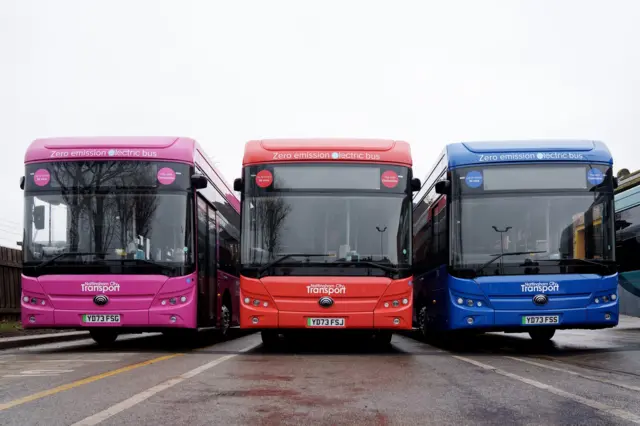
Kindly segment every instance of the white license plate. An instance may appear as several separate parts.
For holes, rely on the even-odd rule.
[[[345,327],[345,318],[307,318],[307,327]]]
[[[538,325],[555,324],[559,324],[559,316],[555,315],[548,316],[522,316],[522,325]]]
[[[85,323],[120,323],[120,314],[84,314],[82,317],[82,321]]]

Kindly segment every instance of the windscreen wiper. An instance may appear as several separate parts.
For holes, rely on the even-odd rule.
[[[577,258],[570,258],[566,259],[536,259],[535,262],[561,262],[559,263],[568,262],[576,262],[590,265],[594,265],[602,267],[607,267],[611,265],[615,265],[616,263],[615,261],[609,260],[584,259]]]
[[[36,270],[37,269],[44,267],[54,262],[58,259],[69,256],[78,256],[101,255],[105,255],[108,253],[94,252],[65,252],[57,255],[49,259],[48,259],[37,265],[35,265]]]
[[[290,253],[292,254],[287,254],[280,257],[264,265],[258,269],[258,276],[261,276],[265,271],[279,263],[292,257],[324,257],[331,256],[331,254],[320,254],[316,253],[312,254],[298,253]]]
[[[175,271],[175,267],[161,264],[150,260],[144,259],[131,259],[123,258],[121,259],[106,259],[107,261],[122,262],[133,262],[137,264],[141,264],[153,266],[172,273]]]
[[[336,262],[332,262],[327,265],[349,265],[349,266],[353,265],[355,266],[360,265],[364,265],[380,269],[386,272],[393,273],[398,273],[403,270],[407,270],[411,268],[407,268],[392,266],[388,266],[377,262],[371,261],[338,261]]]
[[[510,252],[494,255],[493,254],[494,257],[478,268],[474,271],[476,274],[480,272],[486,267],[488,266],[495,261],[505,256],[514,256],[531,254],[535,254],[546,253],[546,251],[522,251],[518,252]]]

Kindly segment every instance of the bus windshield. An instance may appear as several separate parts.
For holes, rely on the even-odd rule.
[[[311,172],[309,167],[294,166],[290,170],[275,172],[275,190],[266,190],[250,185],[243,201],[242,260],[243,267],[258,267],[269,263],[283,256],[291,255],[278,266],[320,266],[325,269],[334,266],[344,267],[345,261],[355,265],[360,260],[364,267],[369,262],[398,266],[411,266],[411,200],[404,186],[394,190],[381,190],[374,182],[380,182],[381,171],[352,166],[335,169],[342,179],[326,179],[327,185],[321,185],[324,172],[331,174],[331,167],[318,168]],[[294,175],[298,170],[305,175],[319,173],[320,179],[296,179]],[[366,268],[359,269],[353,274],[368,275]],[[245,177],[257,174],[258,170],[250,170]],[[399,174],[406,178],[409,169]],[[357,185],[356,191],[349,185]]]
[[[471,270],[478,275],[513,275],[543,273],[561,273],[570,271],[577,273],[596,273],[602,275],[615,272],[612,265],[614,258],[613,204],[613,192],[608,188],[602,190],[595,188],[587,189],[553,190],[538,191],[526,189],[509,188],[505,191],[455,191],[451,206],[451,263],[453,270]],[[460,182],[465,178],[454,180]]]
[[[145,171],[149,165],[144,166],[138,178],[144,185],[136,186],[134,163],[130,162],[121,169],[115,161],[112,168],[104,161],[104,167],[93,168],[93,174],[77,173],[82,180],[72,178],[73,172],[85,168],[92,169],[91,162],[79,163],[67,163],[66,169],[61,169],[61,163],[51,164],[48,184],[25,192],[25,208],[23,250],[24,270],[26,275],[57,274],[161,274],[169,276],[184,275],[192,270],[194,261],[192,237],[193,221],[192,196],[183,188],[152,188],[159,185]]]

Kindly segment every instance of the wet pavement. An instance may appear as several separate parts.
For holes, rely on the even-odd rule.
[[[272,350],[262,347],[259,335],[235,332],[232,338],[222,340],[213,333],[203,333],[195,344],[184,345],[157,335],[122,336],[111,349],[103,349],[86,340],[0,351],[0,425],[138,425],[142,424],[237,425],[323,424],[330,425],[503,424],[518,425],[583,424],[587,425],[640,424],[640,319],[625,318],[617,329],[594,331],[559,331],[550,345],[534,344],[527,335],[497,333],[445,342],[435,341],[425,342],[408,335],[395,335],[389,348],[377,348],[362,340],[333,336],[285,341]]]

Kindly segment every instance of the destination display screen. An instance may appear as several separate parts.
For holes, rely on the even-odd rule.
[[[584,167],[522,167],[517,169],[496,167],[484,169],[484,190],[491,190],[539,189],[554,189],[558,188],[587,189],[587,179]]]
[[[408,185],[410,170],[405,167],[390,165],[340,165],[307,164],[303,165],[279,165],[257,166],[246,169],[245,179],[249,192],[266,193],[274,191],[375,191],[398,193],[406,192]]]
[[[359,168],[355,170],[351,167],[274,167],[274,185],[276,189],[281,189],[285,188],[294,189],[346,189],[379,190],[381,185],[380,173],[380,168]]]
[[[571,165],[533,165],[529,166],[521,165],[512,165],[508,166],[468,167],[456,171],[458,187],[462,192],[495,191],[542,190],[586,190],[603,184],[607,178],[608,170],[607,166]]]
[[[67,161],[31,164],[26,166],[25,183],[25,191],[45,191],[55,189],[69,190],[74,189],[96,190],[102,188],[147,188],[170,189],[186,189],[190,187],[190,167],[185,164],[168,162],[115,160],[117,161]]]

